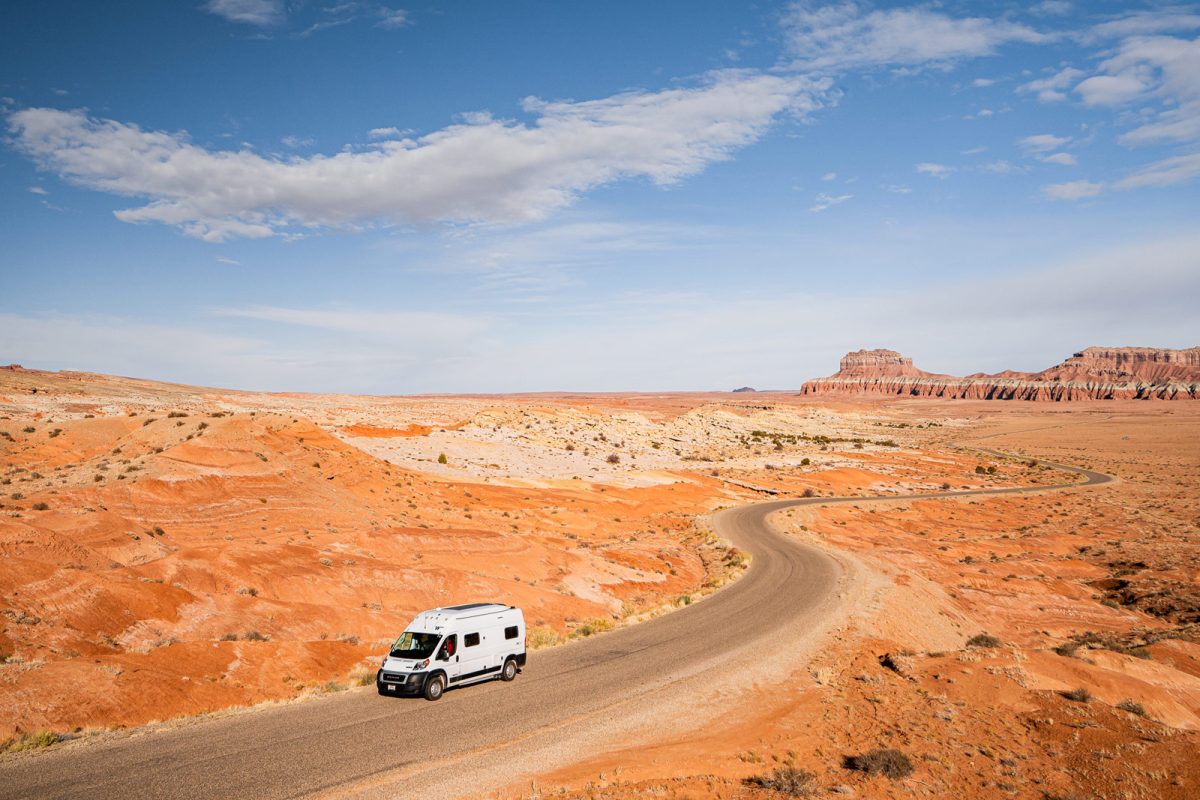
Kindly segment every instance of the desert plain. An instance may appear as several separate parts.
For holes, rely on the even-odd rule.
[[[814,395],[785,392],[390,397],[256,393],[12,367],[0,369],[0,733],[10,762],[216,715],[253,712],[260,704],[321,703],[344,692],[374,692],[374,669],[387,646],[417,610],[471,600],[495,600],[525,609],[531,649],[562,647],[702,601],[744,574],[746,556],[711,532],[710,515],[725,508],[785,497],[861,496],[863,501],[777,512],[775,526],[854,565],[845,618],[792,658],[788,674],[752,675],[698,726],[647,726],[573,761],[487,793],[499,797],[776,798],[784,778],[793,793],[856,797],[1191,798],[1200,788],[1200,404],[1190,401],[1112,399],[1047,402]],[[1011,487],[1046,487],[1030,494],[916,500],[910,494]],[[1080,479],[1050,462],[1111,474],[1111,484],[1049,488]],[[902,768],[875,767],[860,757],[880,749],[904,756]]]

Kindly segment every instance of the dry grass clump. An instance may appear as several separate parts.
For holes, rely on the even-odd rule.
[[[996,648],[1002,646],[1002,642],[998,637],[985,633],[980,633],[967,640],[966,645],[967,648]]]
[[[862,772],[868,775],[882,774],[890,779],[895,780],[906,777],[914,772],[914,767],[910,758],[899,750],[888,748],[877,748],[861,755],[847,756],[843,759],[845,768]]]
[[[814,773],[791,766],[783,766],[763,775],[747,778],[745,782],[750,785],[797,797],[807,796],[815,789],[814,785],[816,777]]]
[[[1061,692],[1062,696],[1067,699],[1075,702],[1086,703],[1092,699],[1092,694],[1088,689],[1080,687],[1072,690]]]
[[[1128,698],[1117,704],[1117,708],[1142,717],[1147,717],[1148,715],[1144,707],[1140,704]]]

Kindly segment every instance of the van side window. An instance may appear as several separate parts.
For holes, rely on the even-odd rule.
[[[518,626],[510,626],[505,628],[505,639],[514,639],[518,638]]]
[[[463,642],[465,647],[471,647],[479,645],[480,641],[480,633],[469,633],[464,635]]]

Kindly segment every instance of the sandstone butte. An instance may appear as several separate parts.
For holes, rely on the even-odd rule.
[[[849,353],[841,359],[839,372],[831,376],[808,381],[801,387],[801,394],[874,394],[951,399],[983,399],[1049,401],[1142,399],[1184,400],[1200,397],[1200,347],[1179,350],[1143,347],[1087,347],[1058,365],[1036,373],[1006,371],[994,374],[978,373],[963,377],[926,372],[914,366],[912,359],[888,349],[861,350]]]

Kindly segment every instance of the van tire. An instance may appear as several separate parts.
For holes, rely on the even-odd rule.
[[[500,675],[502,681],[510,682],[515,679],[518,671],[517,663],[515,659],[510,657],[505,662]]]
[[[430,701],[438,701],[442,696],[445,689],[445,677],[439,673],[431,676],[426,680],[423,689],[423,696]]]

